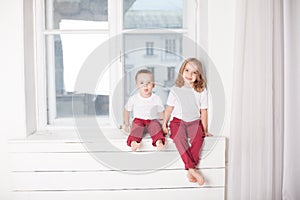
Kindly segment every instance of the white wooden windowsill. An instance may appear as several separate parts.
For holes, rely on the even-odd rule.
[[[127,135],[119,129],[106,127],[101,129],[106,138],[105,142],[109,142],[117,148],[111,149],[107,149],[103,147],[103,141],[91,138],[89,141],[82,141],[76,131],[72,130],[50,130],[36,133],[25,139],[17,139],[9,141],[9,148],[11,164],[11,174],[13,181],[12,191],[14,199],[23,199],[28,196],[31,200],[46,199],[87,199],[91,200],[98,199],[129,199],[134,196],[143,194],[143,199],[153,199],[154,194],[167,199],[172,199],[177,200],[185,198],[198,199],[200,195],[204,199],[213,199],[217,200],[224,199],[225,183],[225,137],[206,137],[202,151],[199,168],[201,172],[205,177],[206,183],[200,187],[195,183],[188,182],[182,162],[174,144],[168,136],[167,141],[166,149],[161,152],[156,152],[156,148],[151,145],[151,139],[147,134],[142,141],[142,146],[139,152],[132,152],[126,143]],[[161,160],[156,156],[176,156],[174,161],[168,165],[161,168],[154,169],[150,166],[145,168],[136,167],[128,169],[125,167],[117,170],[110,167],[96,159],[95,156],[100,154],[112,159],[117,157],[125,162],[130,162],[125,158],[132,153],[142,156],[151,153],[157,153],[155,158]],[[94,145],[92,150],[86,149],[86,144],[90,144]]]
[[[99,150],[103,150],[100,145],[103,142],[109,142],[115,146],[118,150],[123,151],[131,151],[126,142],[128,135],[125,131],[120,129],[108,127],[104,127],[99,130],[105,137],[106,141],[102,141],[99,137],[83,139],[75,128],[73,129],[68,128],[59,130],[51,130],[39,131],[29,136],[25,139],[14,139],[9,141],[10,145],[10,152],[26,152],[26,150],[21,148],[22,144],[25,145],[32,144],[32,146],[40,146],[39,148],[40,152],[42,149],[49,148],[48,150],[53,152],[62,150],[57,146],[65,144],[78,144],[78,148],[86,143],[99,143]],[[205,138],[204,146],[202,150],[210,150],[206,148],[211,148],[219,142],[225,142],[225,137],[221,136],[214,136],[210,137]],[[149,134],[145,134],[143,138],[141,144],[141,148],[137,151],[154,151],[155,147],[152,146],[151,142],[151,138]],[[170,139],[168,134],[166,137],[166,142],[165,151],[175,151],[176,149],[171,138]],[[65,151],[72,151],[72,149],[65,149]],[[16,145],[20,148],[15,148]],[[81,150],[85,149],[82,146]],[[95,130],[93,127],[91,130]],[[52,144],[52,146],[46,147]]]

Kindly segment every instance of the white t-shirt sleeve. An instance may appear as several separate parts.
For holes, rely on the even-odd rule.
[[[174,93],[172,89],[171,89],[168,96],[167,103],[168,106],[175,106],[176,100],[175,94]]]
[[[133,103],[134,99],[133,101],[134,96],[133,96],[129,97],[129,98],[125,106],[125,109],[128,111],[132,111],[133,109]]]
[[[200,94],[200,102],[201,100],[200,105],[200,109],[207,109],[208,107],[208,93],[206,89],[204,89]]]
[[[163,112],[164,110],[164,106],[160,97],[158,96],[157,95],[158,108],[158,112]]]

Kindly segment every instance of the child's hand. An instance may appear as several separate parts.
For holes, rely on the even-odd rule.
[[[166,124],[163,124],[162,127],[162,129],[165,134],[169,134],[169,131]]]
[[[125,125],[124,130],[129,133],[130,131],[130,126],[129,125]]]
[[[214,135],[208,132],[205,132],[205,137],[210,137]]]

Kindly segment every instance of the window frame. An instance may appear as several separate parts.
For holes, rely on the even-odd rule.
[[[35,77],[37,105],[36,104],[37,112],[36,120],[37,130],[70,129],[68,128],[74,129],[74,120],[65,118],[56,121],[51,124],[48,124],[47,100],[47,91],[50,95],[54,91],[55,94],[55,89],[54,70],[49,68],[47,73],[46,48],[46,39],[47,35],[63,34],[76,33],[80,34],[91,33],[108,33],[110,37],[120,34],[143,34],[148,33],[152,34],[173,32],[177,33],[181,33],[199,43],[199,37],[197,37],[199,31],[199,27],[197,18],[199,18],[199,8],[200,4],[198,0],[192,1],[185,1],[185,4],[183,14],[183,23],[185,26],[181,29],[123,29],[123,1],[118,2],[116,1],[108,1],[108,16],[109,30],[55,30],[57,29],[50,30],[46,30],[45,6],[43,0],[34,0],[34,29],[35,49],[34,47],[35,62],[34,66],[35,70]],[[120,79],[123,75],[125,58],[124,53],[123,40],[117,51],[120,52],[120,58],[119,62],[114,63],[112,67],[114,69],[120,69],[114,74],[110,73],[110,82],[113,83]],[[122,124],[122,116],[117,117],[110,114],[108,118],[109,122],[117,122],[119,128]],[[124,98],[118,104],[118,109],[123,110]],[[109,108],[109,112],[112,113],[113,109],[112,108],[111,102],[112,95],[109,95],[110,104]],[[48,100],[53,103],[53,94]],[[52,113],[49,115],[56,115],[53,112],[57,109],[52,109]],[[51,85],[53,86],[47,88],[47,84]],[[114,87],[112,84],[111,91]],[[124,90],[119,93],[123,94]],[[206,0],[199,0],[201,1],[208,1]]]

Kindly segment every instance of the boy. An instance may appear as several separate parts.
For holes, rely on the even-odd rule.
[[[125,127],[125,131],[129,132],[130,128],[129,121],[129,116],[131,111],[133,111],[134,121],[133,119],[131,130],[127,140],[127,145],[131,147],[132,151],[136,151],[140,146],[144,130],[147,129],[152,139],[152,145],[157,147],[158,152],[163,149],[165,142],[165,138],[159,120],[163,118],[164,112],[164,108],[160,97],[152,93],[153,88],[155,87],[153,75],[151,71],[144,69],[137,71],[135,78],[137,90],[140,92],[130,97],[125,107],[124,114]]]

